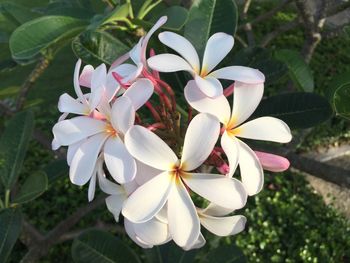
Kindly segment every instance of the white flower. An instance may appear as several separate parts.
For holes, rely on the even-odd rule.
[[[200,65],[198,54],[192,44],[185,38],[175,33],[169,32],[163,32],[159,34],[159,40],[164,44],[179,53],[182,57],[172,54],[162,54],[154,56],[148,59],[148,64],[151,68],[160,72],[164,72],[187,71],[191,73],[201,91],[209,97],[216,97],[222,95],[223,91],[223,87],[218,79],[236,80],[241,82],[253,84],[259,83],[263,83],[265,79],[264,75],[259,71],[248,67],[238,66],[231,66],[212,71],[224,58],[230,51],[234,45],[234,41],[233,37],[225,33],[216,33],[209,38],[204,52],[202,65]]]
[[[257,193],[262,189],[263,183],[263,170],[258,158],[248,145],[238,138],[242,138],[268,141],[286,143],[290,141],[292,137],[288,125],[281,120],[273,117],[261,117],[244,123],[256,109],[262,97],[264,88],[264,84],[253,84],[249,85],[236,81],[234,88],[233,104],[232,113],[228,100],[222,95],[216,98],[209,98],[198,89],[197,90],[195,81],[190,81],[185,88],[185,95],[186,99],[191,106],[200,112],[210,113],[217,117],[224,125],[225,130],[221,138],[221,145],[228,158],[230,169],[229,176],[232,176],[239,163],[242,181],[249,195],[253,195]]]
[[[243,186],[238,180],[215,174],[204,174],[191,172],[199,167],[207,158],[213,149],[219,135],[220,125],[216,118],[208,114],[198,114],[191,122],[186,133],[181,161],[163,140],[145,128],[137,125],[129,129],[125,136],[125,144],[129,152],[139,161],[160,171],[160,173],[141,186],[131,195],[125,203],[122,212],[127,219],[135,223],[142,223],[151,220],[166,204],[169,229],[172,238],[180,247],[191,247],[198,239],[200,232],[200,224],[196,209],[187,190],[186,186],[199,195],[216,204],[229,209],[238,209],[245,205],[247,196]]]
[[[53,132],[55,139],[59,145],[65,146],[69,146],[67,160],[70,165],[70,178],[72,182],[77,185],[83,185],[88,182],[93,175],[97,159],[102,150],[104,157],[108,169],[113,178],[119,183],[125,183],[131,181],[135,177],[136,171],[136,166],[134,158],[130,155],[123,143],[123,137],[130,127],[134,124],[135,112],[138,109],[149,99],[153,92],[153,85],[148,79],[139,79],[120,97],[115,100],[112,107],[103,98],[98,107],[97,117],[91,116],[80,116],[58,122],[53,128]]]

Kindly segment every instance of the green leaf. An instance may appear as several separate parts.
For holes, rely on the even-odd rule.
[[[6,17],[6,19],[12,23],[13,25],[18,26],[39,16],[39,14],[32,11],[20,5],[16,4],[12,2],[1,2],[0,5],[0,14],[1,14]]]
[[[120,56],[124,54],[131,49],[118,39],[114,37],[110,34],[106,32],[98,31],[87,31],[82,34],[73,40],[72,45],[73,50],[77,57],[79,57],[87,63],[94,65],[97,65],[101,63],[111,64]]]
[[[15,243],[19,236],[21,230],[22,214],[18,209],[13,209],[11,208],[0,211],[0,262],[6,262],[12,250]]]
[[[247,261],[242,251],[237,246],[233,245],[221,245],[216,248],[211,250],[208,254],[199,261],[201,263],[209,263],[213,262],[228,263],[246,263]]]
[[[149,263],[190,263],[194,262],[195,257],[198,251],[199,250],[195,250],[185,251],[179,247],[173,242],[168,243],[160,246],[156,246],[151,249],[149,249],[145,250],[146,262]],[[217,261],[212,261],[215,262]]]
[[[250,67],[258,69],[264,73],[266,80],[266,85],[268,85],[278,81],[286,75],[288,71],[288,69],[285,64],[273,58],[272,52],[270,50],[258,47],[250,48],[241,49],[239,52],[235,53],[233,60],[235,65],[238,65]]]
[[[45,173],[43,172],[38,172],[32,174],[25,180],[18,193],[12,201],[12,203],[17,203],[19,204],[28,202],[33,200],[38,197],[46,191],[48,187],[48,179]]]
[[[346,72],[336,76],[332,81],[330,85],[329,84],[330,88],[329,95],[331,103],[336,113],[345,118],[350,119],[350,72]]]
[[[299,53],[299,52],[292,50],[279,50],[275,52],[275,58],[282,62],[286,64],[289,70],[289,75],[292,80],[297,87],[299,87],[302,91],[311,92],[314,90],[314,82],[313,75],[309,67]]]
[[[298,92],[294,93],[290,93],[273,96],[262,100],[257,109],[252,116],[251,119],[264,116],[272,116],[280,119],[284,121],[292,128],[309,128],[317,125],[329,119],[332,115],[332,108],[326,98],[316,94],[303,92]]]
[[[162,26],[162,29],[179,31],[185,24],[188,18],[188,10],[180,6],[171,6],[171,7],[160,10],[160,11],[156,9],[150,13],[147,17],[150,17],[149,22],[151,22],[151,26],[156,23],[159,18],[163,16],[167,16],[168,18],[167,22]],[[149,21],[143,21],[147,23]]]
[[[117,7],[105,17],[104,18],[100,24],[101,25],[103,25],[116,22],[116,21],[120,21],[125,19],[129,14],[129,4],[124,4],[122,5]]]
[[[19,174],[22,167],[27,148],[30,140],[34,125],[34,117],[32,112],[28,111],[16,114],[9,122],[0,140],[0,170],[6,171],[5,173],[1,173],[0,177],[2,182],[6,189],[11,189],[11,188],[17,180]]]
[[[7,60],[0,61],[0,72],[10,71],[11,70],[15,68],[18,64],[14,61],[11,59],[5,59]]]
[[[79,263],[115,263],[113,262],[120,263],[124,262],[131,263],[139,263],[141,262],[135,253],[123,242],[121,240],[106,232],[92,229],[93,230],[88,230],[75,239],[72,246],[72,255],[74,262]]]
[[[47,174],[48,180],[49,185],[53,183],[61,178],[66,175],[68,175],[69,171],[68,166],[66,160],[57,160],[50,163],[46,166],[44,168],[45,173]]]
[[[206,43],[209,37],[213,34],[217,32],[224,32],[231,35],[234,35],[236,31],[238,18],[238,14],[237,7],[234,0],[195,0],[189,12],[189,16],[188,21],[185,26],[184,36],[192,43],[199,53],[199,54],[203,54]]]
[[[83,20],[70,17],[60,16],[45,16],[26,23],[17,28],[10,37],[10,47],[12,55],[15,60],[25,60],[32,59],[39,55],[39,54],[55,44],[59,43],[61,44],[58,48],[62,46],[67,40],[72,38],[82,31],[89,22]],[[60,42],[65,39],[64,43]]]

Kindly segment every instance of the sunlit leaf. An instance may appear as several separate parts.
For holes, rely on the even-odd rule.
[[[332,81],[329,86],[330,88],[329,95],[331,103],[336,113],[345,118],[350,119],[350,72],[346,72],[335,77]]]

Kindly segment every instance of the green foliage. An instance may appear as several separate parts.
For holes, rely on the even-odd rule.
[[[305,62],[301,56],[299,52],[293,50],[289,50],[283,49],[285,50],[279,50],[275,52],[274,57],[286,64],[289,70],[289,75],[292,80],[296,86],[300,88],[302,91],[311,92],[314,90],[314,81],[312,73],[310,68]]]
[[[330,88],[329,95],[331,103],[336,113],[345,118],[350,119],[350,72],[347,72],[336,76],[333,80],[330,85]]]
[[[21,229],[22,213],[17,209],[10,208],[6,209],[0,211],[0,262],[6,262],[20,233]]]
[[[232,244],[225,244],[227,245],[222,245],[210,251],[209,252],[206,256],[201,258],[201,260],[199,260],[199,263],[210,263],[214,262],[227,263],[247,263],[246,258],[241,249]]]
[[[325,98],[317,94],[301,92],[295,92],[272,96],[262,100],[255,112],[253,114],[251,118],[255,118],[265,116],[272,116],[280,119],[284,121],[292,128],[306,128],[313,127],[327,120],[331,117],[333,112],[329,103]]]
[[[74,262],[81,263],[108,263],[117,262],[140,263],[140,262],[136,254],[126,245],[119,239],[108,233],[98,230],[88,230],[75,239],[72,246],[72,255]]]
[[[17,180],[19,174],[21,170],[23,162],[29,142],[33,129],[33,112],[27,111],[16,114],[9,122],[0,140],[0,166],[1,180],[3,184],[6,189],[11,189]]]
[[[231,35],[235,34],[237,26],[238,15],[237,7],[234,0],[195,0],[189,12],[189,18],[185,26],[184,36],[192,43],[201,56],[204,51],[205,45],[207,41],[211,35],[217,32],[224,32]]]

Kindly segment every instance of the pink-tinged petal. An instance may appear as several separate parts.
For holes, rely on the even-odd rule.
[[[122,96],[117,99],[112,106],[111,121],[113,128],[119,133],[125,134],[128,130],[134,123],[135,119],[135,110],[133,106],[131,100],[126,97]]]
[[[136,161],[137,171],[135,179],[138,184],[141,185],[142,185],[147,182],[153,178],[157,175],[161,173],[162,173],[162,171],[154,168],[143,163],[138,161]]]
[[[96,68],[93,73],[91,77],[91,93],[89,99],[89,103],[91,110],[95,109],[98,105],[100,102],[105,91],[105,85],[107,77],[107,70],[105,64],[102,64]]]
[[[172,54],[161,54],[149,58],[147,61],[149,67],[160,72],[170,72],[183,71],[187,71],[192,72],[193,70],[190,64],[180,56]]]
[[[82,86],[90,88],[91,86],[91,78],[94,71],[94,67],[91,65],[85,65],[81,73],[79,78],[79,82],[80,86]]]
[[[134,229],[136,234],[140,239],[149,244],[156,245],[160,245],[165,243],[169,241],[170,239],[169,231],[168,229],[168,225],[160,221],[155,217],[150,220],[146,222],[137,224],[136,222],[134,225]]]
[[[200,233],[197,240],[192,245],[183,247],[182,248],[186,251],[194,249],[198,249],[202,247],[206,244],[206,241],[203,235]]]
[[[242,183],[235,179],[231,178],[221,175],[214,174],[194,173],[187,173],[181,176],[189,188],[193,191],[199,195],[212,202],[220,206],[230,209],[238,209],[242,208],[245,204],[247,199],[247,194]]]
[[[232,177],[237,167],[239,158],[239,148],[236,141],[229,136],[225,130],[221,138],[221,145],[227,157],[229,163],[229,167],[230,169],[228,175],[230,177]]]
[[[80,84],[79,81],[79,75],[81,64],[81,59],[79,59],[76,64],[75,67],[73,81],[75,91],[79,99],[83,104],[87,105],[87,102],[81,90]]]
[[[178,162],[178,158],[175,154],[164,141],[155,134],[147,129],[141,126],[135,125],[129,129],[125,136],[124,141],[126,147],[131,154],[139,161],[154,168],[161,170],[168,170],[173,168],[174,164]]]
[[[82,117],[77,117],[70,119],[61,121],[55,124],[53,128],[53,133],[58,143],[64,146],[70,145],[95,134],[100,133],[105,131],[106,127],[106,123],[102,121],[93,119],[89,117],[81,116]]]
[[[281,120],[273,117],[262,117],[255,119],[245,123],[232,131],[238,137],[250,139],[269,141],[275,142],[286,143],[290,142],[292,138],[291,132],[287,124]]]
[[[222,79],[233,80],[249,84],[253,84],[264,83],[265,79],[265,78],[264,74],[260,71],[256,69],[251,68],[242,66],[229,66],[216,70],[208,75],[219,79]]]
[[[119,183],[122,184],[132,181],[135,177],[136,173],[136,164],[134,159],[127,150],[125,146],[119,137],[111,136],[106,142],[104,148],[104,157],[107,168],[114,180]]]
[[[119,218],[123,205],[124,201],[126,200],[126,196],[124,195],[112,195],[108,197],[105,200],[107,208],[113,215],[117,223],[118,221],[119,223]]]
[[[68,146],[67,155],[67,163],[69,167],[71,163],[75,154],[79,148],[86,140],[87,139],[84,139]]]
[[[172,32],[166,31],[167,32],[163,32],[158,35],[159,40],[165,45],[176,51],[178,53],[189,63],[194,71],[198,74],[199,74],[200,64],[198,55],[194,47],[193,46],[187,39],[180,35]]]
[[[99,153],[108,135],[104,134],[98,134],[93,136],[81,145],[74,156],[71,164],[69,173],[71,182],[77,185],[82,185],[86,184],[93,174],[97,159]]]
[[[66,93],[65,93],[59,97],[58,108],[60,112],[67,113],[71,113],[76,114],[85,115],[89,114],[89,107],[86,105],[78,101]]]
[[[250,147],[240,140],[235,139],[239,146],[239,161],[240,171],[242,182],[249,196],[250,195],[254,195],[260,192],[263,187],[264,179],[264,175],[263,170],[259,161],[259,160],[255,154],[250,148]]]
[[[217,117],[223,124],[227,124],[230,120],[231,110],[229,103],[225,96],[222,95],[215,98],[210,98],[203,93],[198,87],[195,82],[196,81],[191,80],[187,84],[184,91],[185,98],[190,105],[192,107],[198,111],[204,113],[209,113]]]
[[[224,207],[218,206],[219,205],[213,203],[209,203],[209,205],[199,213],[204,214],[211,216],[218,217],[226,216],[234,211],[234,209],[229,209]]]
[[[225,33],[220,32],[214,34],[208,39],[204,53],[201,74],[203,76],[207,75],[210,72],[223,60],[230,51],[232,48],[234,44],[234,39],[232,36]]]
[[[190,123],[187,130],[185,137],[182,155],[181,162],[181,169],[185,171],[191,171],[199,167],[208,157],[214,148],[218,138],[220,131],[220,124],[218,120],[215,116],[205,113],[201,113],[194,117]]]
[[[143,248],[151,248],[154,246],[151,244],[149,244],[143,241],[139,238],[137,236],[135,232],[134,227],[135,223],[133,223],[126,218],[124,220],[124,224],[125,230],[129,237],[138,245]]]
[[[150,97],[152,96],[154,88],[152,82],[149,80],[144,78],[138,80],[131,85],[126,91],[126,92],[122,95],[130,99],[134,108],[136,111],[147,102]]]
[[[200,224],[198,216],[194,205],[185,187],[179,178],[175,178],[176,182],[175,182],[168,199],[168,218],[169,230],[172,237],[174,241],[177,245],[182,247],[191,246],[197,240],[200,233]]]
[[[115,73],[119,75],[117,76],[120,76],[122,84],[127,84],[129,80],[133,80],[134,78],[140,74],[138,67],[134,65],[130,64],[122,64],[112,70],[109,71],[107,75],[106,88],[106,97],[109,101],[113,99],[117,95],[120,90],[120,84],[115,78],[113,75]]]
[[[90,202],[94,199],[96,186],[96,171],[94,171],[89,183],[88,194],[88,201]]]
[[[109,70],[110,71],[117,67],[126,61],[130,58],[130,56],[129,52],[128,52],[124,54],[115,60],[112,64]]]
[[[233,126],[236,127],[248,119],[255,110],[259,104],[263,95],[264,88],[264,84],[258,84],[250,85],[238,82],[235,83],[233,102],[233,107],[231,121]]]
[[[154,217],[163,207],[167,200],[173,184],[174,184],[174,178],[167,172],[163,172],[146,183],[138,188],[135,192],[131,194],[124,204],[122,212],[125,217],[131,221],[135,223],[142,223],[147,221]]]
[[[207,96],[211,98],[215,98],[220,96],[223,95],[223,88],[220,82],[216,79],[211,77],[207,77],[203,78],[196,74],[195,79],[196,84],[201,91]]]
[[[290,165],[290,164],[289,160],[281,156],[276,155],[264,152],[256,151],[254,151],[260,162],[264,170],[267,170],[273,172],[282,172],[288,169]]]
[[[203,214],[200,214],[200,220],[202,225],[209,231],[218,236],[228,236],[237,234],[242,231],[243,231],[245,227],[246,219],[245,217],[240,215],[225,217],[215,217]]]

